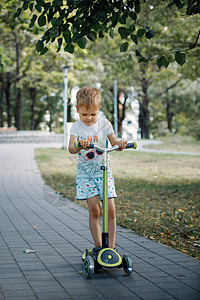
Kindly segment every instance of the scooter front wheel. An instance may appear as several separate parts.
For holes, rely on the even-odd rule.
[[[83,263],[83,270],[85,277],[89,279],[93,277],[92,276],[94,275],[94,261],[92,257],[90,256],[86,256],[86,257]]]
[[[122,263],[123,269],[126,275],[130,276],[132,274],[133,270],[133,264],[132,260],[128,254],[124,254],[122,258]]]

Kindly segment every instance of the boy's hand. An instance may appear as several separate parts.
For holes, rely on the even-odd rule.
[[[123,149],[125,149],[128,143],[129,142],[125,141],[121,140],[122,141],[118,141],[117,144],[119,147],[118,151],[123,151]]]
[[[79,140],[80,143],[83,149],[88,149],[89,145],[90,145],[90,141],[84,140]]]

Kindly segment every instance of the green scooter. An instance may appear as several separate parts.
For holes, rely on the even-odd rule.
[[[107,153],[117,150],[120,146],[116,145],[111,148],[103,148],[95,144],[91,143],[88,148],[95,149],[103,153],[104,155],[104,164],[101,168],[103,171],[103,220],[102,243],[102,249],[98,253],[97,257],[93,255],[92,249],[86,249],[86,250],[82,257],[84,274],[86,278],[92,278],[96,268],[98,269],[102,267],[111,268],[117,267],[120,268],[122,267],[126,275],[131,275],[133,271],[133,263],[131,257],[127,254],[125,254],[121,257],[116,250],[108,247],[108,172],[107,157]],[[131,148],[136,149],[138,145],[134,142],[127,144],[126,149]],[[78,140],[75,144],[75,148],[81,148],[81,145]]]

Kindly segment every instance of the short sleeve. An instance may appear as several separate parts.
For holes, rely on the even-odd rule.
[[[108,136],[113,133],[114,133],[114,130],[112,124],[110,123],[111,122],[106,119],[105,130],[107,136]]]
[[[70,131],[70,135],[77,136],[78,138],[78,129],[77,122],[75,122],[72,126]]]

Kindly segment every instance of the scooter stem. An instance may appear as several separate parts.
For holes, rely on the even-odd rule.
[[[103,174],[103,223],[102,240],[102,247],[104,248],[108,248],[108,174],[107,157],[107,152],[104,152],[104,166],[102,166]]]

